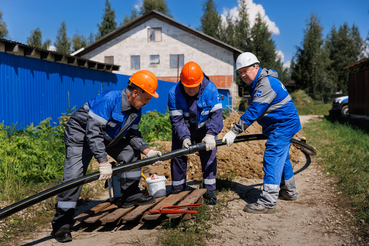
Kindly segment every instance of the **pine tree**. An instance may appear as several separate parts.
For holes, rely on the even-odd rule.
[[[77,30],[77,32],[78,33],[74,34],[72,41],[73,47],[72,52],[74,52],[82,48],[87,46],[87,42],[86,38],[82,35],[79,35]]]
[[[138,16],[139,18],[139,14],[138,12],[134,7],[131,11],[131,15],[129,15],[131,16],[125,15],[123,21],[120,25],[120,26],[124,25],[137,18]]]
[[[351,64],[355,62],[362,57],[362,53],[364,49],[364,41],[361,37],[357,27],[354,24],[351,29],[346,22],[337,30],[334,25],[330,32],[327,36],[325,46],[327,50],[329,59],[331,60],[331,64],[329,68],[332,78],[336,85],[337,90],[342,93],[347,95],[348,91],[348,78],[350,70],[343,70],[344,67]]]
[[[51,43],[51,41],[52,40],[48,39],[43,43],[41,48],[47,50]]]
[[[241,0],[240,3],[239,14],[236,20],[235,25],[235,47],[243,51],[250,51],[251,46],[250,31],[250,24],[249,17],[245,0]]]
[[[291,67],[291,76],[293,80],[295,80],[299,89],[304,89],[308,95],[317,100],[322,100],[326,102],[329,100],[332,94],[336,89],[330,76],[326,68],[330,66],[330,61],[328,58],[328,51],[323,47],[324,41],[322,37],[322,32],[323,28],[320,23],[320,18],[313,14],[311,14],[309,19],[306,22],[306,28],[304,31],[304,37],[302,47],[298,47],[294,58],[297,61],[292,63],[293,67]]]
[[[95,35],[91,32],[87,40],[87,45],[89,45],[95,42]]]
[[[97,24],[98,28],[99,28],[98,32],[96,36],[96,40],[97,40],[103,37],[113,31],[117,28],[117,24],[115,21],[115,11],[111,9],[111,6],[109,0],[106,0],[104,12],[104,16],[103,14],[101,25]]]
[[[56,42],[54,43],[57,52],[65,54],[70,54],[71,47],[71,43],[69,38],[67,36],[66,30],[66,25],[64,21],[61,24],[61,26],[58,31],[58,35],[56,38]]]
[[[208,0],[204,2],[203,3],[202,8],[203,12],[203,16],[200,18],[201,22],[201,26],[197,29],[200,31],[219,40],[220,40],[222,23],[221,17],[216,10],[217,6],[214,2],[213,0]]]
[[[37,29],[31,31],[31,33],[30,37],[27,38],[27,43],[28,45],[41,48],[42,46],[42,34],[39,28],[35,28]]]
[[[0,10],[0,38],[4,38],[8,36],[8,31],[6,27],[6,23],[3,21],[2,16],[3,14]]]
[[[143,0],[142,5],[140,11],[140,15],[142,15],[153,10],[155,10],[171,18],[173,18],[173,17],[170,13],[170,11],[167,4],[165,0]]]

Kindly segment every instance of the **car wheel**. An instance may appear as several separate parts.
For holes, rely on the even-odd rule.
[[[349,110],[348,105],[346,105],[342,107],[341,112],[342,115],[346,115],[349,114]]]

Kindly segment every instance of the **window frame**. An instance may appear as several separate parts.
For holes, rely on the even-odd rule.
[[[131,55],[131,60],[130,58],[131,62],[131,70],[140,70],[140,55]],[[132,66],[134,65],[133,59],[136,58],[138,57],[138,68]],[[137,61],[136,62],[137,64]]]
[[[162,42],[162,28],[160,27],[151,27],[147,29],[147,41],[150,42]],[[152,37],[150,33],[153,31],[154,32],[153,35],[154,33],[154,38],[152,41],[151,38]]]

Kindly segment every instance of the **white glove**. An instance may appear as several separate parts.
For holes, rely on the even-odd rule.
[[[99,164],[99,168],[100,176],[98,180],[106,180],[111,178],[112,174],[112,166],[109,162],[105,162],[107,163]]]
[[[191,140],[187,138],[183,141],[182,148],[186,148],[189,149],[189,147],[191,144]]]
[[[148,158],[152,157],[157,157],[155,156],[161,157],[162,155],[161,151],[150,150],[146,155]],[[157,165],[162,164],[162,161],[158,161],[154,163],[153,164],[153,165]]]
[[[225,141],[227,142],[227,146],[229,147],[233,144],[236,137],[236,134],[232,131],[227,132],[229,133],[225,133],[227,134],[223,137],[222,142],[226,142]]]
[[[207,134],[206,135],[202,140],[202,142],[204,142],[206,146],[206,151],[209,151],[214,149],[216,145],[215,138],[213,135]]]

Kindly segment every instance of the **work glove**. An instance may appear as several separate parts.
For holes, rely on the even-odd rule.
[[[206,135],[202,140],[202,142],[204,142],[206,146],[206,151],[209,151],[214,149],[216,145],[215,138],[213,135],[207,134]]]
[[[237,135],[231,130],[232,131],[230,131],[223,137],[222,142],[226,142],[225,141],[227,142],[227,146],[229,147],[233,144],[235,139]]]
[[[157,157],[155,156],[161,157],[162,155],[161,151],[150,150],[146,155],[148,158],[153,157]],[[162,164],[162,161],[158,161],[154,163],[152,164],[154,165],[158,165]]]
[[[187,138],[183,141],[182,148],[186,148],[189,149],[189,147],[191,144],[191,140]]]
[[[109,162],[105,162],[107,163],[99,164],[99,169],[100,175],[98,180],[106,180],[111,178],[112,174],[112,167],[110,163]]]

